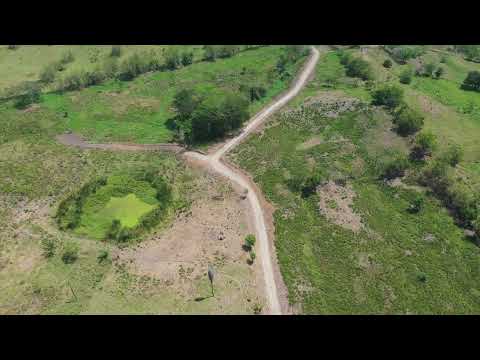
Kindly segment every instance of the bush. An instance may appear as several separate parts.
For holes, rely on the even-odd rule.
[[[144,73],[148,70],[146,65],[142,58],[141,58],[137,52],[123,61],[120,66],[119,77],[122,80],[131,80],[140,75]]]
[[[470,71],[461,86],[462,89],[467,90],[477,91],[480,92],[480,72],[478,71]]]
[[[170,70],[174,70],[178,68],[181,62],[181,59],[177,48],[173,47],[169,47],[166,52],[165,55],[165,62],[166,68]]]
[[[412,213],[416,213],[420,212],[423,207],[424,201],[423,197],[419,195],[412,201],[411,205],[410,203],[409,211]]]
[[[355,58],[346,64],[346,75],[350,77],[355,77],[359,78],[363,80],[371,80],[373,77],[373,75],[370,64],[366,61],[360,58]]]
[[[250,264],[253,264],[256,258],[256,254],[254,250],[251,250],[250,253]]]
[[[437,141],[435,135],[429,132],[422,132],[416,136],[414,148],[412,150],[412,158],[419,160],[424,159],[425,156],[430,156],[435,149],[437,145]]]
[[[448,189],[454,183],[452,170],[446,162],[436,160],[429,164],[422,172],[420,176],[420,184],[428,187],[441,199],[446,199],[448,195]]]
[[[113,45],[115,46],[112,46],[110,56],[113,57],[120,57],[122,53],[122,49],[121,46],[117,45]]]
[[[239,50],[237,45],[223,45],[221,46],[220,46],[217,52],[217,56],[220,58],[227,58],[232,56],[236,54],[238,51]]]
[[[444,73],[444,71],[443,67],[439,67],[435,70],[434,74],[434,78],[438,79],[441,78],[441,77]]]
[[[390,59],[386,59],[383,63],[383,66],[386,68],[391,68],[392,66],[393,65],[391,60]]]
[[[405,171],[408,169],[409,165],[408,159],[402,154],[397,154],[393,159],[384,165],[382,173],[382,177],[387,180],[391,180],[399,177],[403,177],[405,175]]]
[[[372,103],[374,105],[381,106],[385,106],[389,109],[393,109],[400,105],[403,99],[403,90],[395,86],[391,85],[386,85],[374,91],[372,95],[373,100]]]
[[[250,234],[245,237],[245,242],[244,247],[250,251],[251,251],[254,246],[256,242],[256,240],[255,235],[251,234]]]
[[[66,64],[73,62],[74,60],[75,59],[73,54],[72,51],[68,50],[67,52],[63,53],[62,57],[60,61],[60,63],[65,65]]]
[[[423,127],[424,121],[423,116],[419,113],[413,110],[407,106],[403,105],[394,113],[393,122],[396,126],[396,132],[403,136],[407,136],[415,133],[419,131]]]
[[[63,79],[61,87],[62,90],[70,91],[77,90],[84,88],[86,84],[85,73],[81,72],[76,72],[69,75],[68,75]]]
[[[443,161],[447,162],[450,166],[455,167],[463,158],[463,152],[462,148],[458,145],[454,144],[455,145],[450,145],[441,157]]]
[[[217,57],[217,51],[214,45],[205,45],[204,48],[204,60],[209,61],[215,61],[216,57]]]
[[[18,48],[20,46],[16,45],[9,45],[7,46],[9,50],[14,50]]]
[[[54,256],[56,247],[55,241],[51,238],[43,238],[41,241],[41,243],[42,253],[45,258],[49,258]]]
[[[119,68],[118,65],[116,58],[107,58],[103,64],[103,72],[106,78],[113,78],[115,77],[117,73]]]
[[[16,96],[15,107],[21,109],[25,108],[34,103],[40,102],[41,96],[41,90],[39,85],[35,83],[29,82],[23,82],[19,87],[15,88],[14,92]]]
[[[52,83],[55,79],[56,75],[56,71],[55,64],[50,64],[46,66],[45,66],[41,72],[39,77],[41,82],[47,84]]]
[[[480,239],[480,213],[475,220],[471,222],[471,225],[478,239]]]
[[[345,66],[350,63],[353,59],[353,57],[350,52],[345,51],[341,51],[340,53],[339,51],[340,63]]]
[[[406,68],[408,69],[403,70],[399,76],[399,79],[400,83],[405,84],[410,84],[413,76],[412,71],[410,68]]]
[[[97,258],[98,263],[102,263],[108,260],[109,256],[109,252],[105,250],[101,250]]]
[[[259,100],[264,97],[266,96],[267,90],[262,86],[253,86],[249,88],[249,97],[251,102]]]
[[[181,58],[181,62],[183,66],[187,66],[192,64],[193,62],[193,58],[194,56],[193,52],[186,52],[182,54]]]
[[[66,264],[71,264],[75,262],[78,258],[78,249],[72,245],[70,245],[63,253],[62,257],[62,261]]]

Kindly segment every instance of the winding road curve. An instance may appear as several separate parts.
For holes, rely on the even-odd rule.
[[[178,144],[120,144],[116,143],[108,144],[91,144],[74,134],[64,134],[57,136],[57,140],[64,145],[79,147],[85,149],[98,149],[118,151],[170,151],[176,153],[184,153],[184,156],[197,160],[206,167],[212,169],[247,190],[247,198],[252,209],[259,249],[258,253],[264,275],[266,293],[269,314],[282,314],[272,260],[272,254],[274,249],[270,247],[263,209],[250,179],[228,165],[222,157],[235,147],[268,118],[272,114],[286,104],[298,94],[306,84],[308,79],[313,73],[320,55],[319,51],[312,45],[310,56],[291,88],[272,103],[254,116],[248,123],[240,135],[231,139],[211,155],[204,155],[197,152],[187,151]]]
[[[222,157],[236,146],[267,119],[272,114],[283,106],[297,95],[305,85],[308,79],[313,72],[318,61],[320,53],[316,48],[311,47],[312,52],[307,62],[291,88],[283,95],[252,118],[241,134],[225,143],[223,146],[211,155],[205,155],[195,152],[187,152],[183,155],[199,160],[212,169],[222,175],[228,178],[248,191],[247,198],[252,209],[255,222],[256,234],[259,246],[259,257],[263,269],[268,307],[269,314],[280,315],[282,312],[278,295],[277,286],[275,282],[274,271],[272,261],[272,255],[269,243],[268,235],[265,223],[265,218],[260,201],[251,184],[249,179],[240,173],[229,167]]]

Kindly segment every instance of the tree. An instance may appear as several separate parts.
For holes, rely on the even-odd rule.
[[[195,92],[191,89],[183,89],[174,96],[173,105],[180,117],[185,118],[183,119],[190,117],[193,112],[198,105],[202,101],[199,97],[195,95]]]
[[[193,52],[189,51],[191,52],[184,52],[181,57],[181,62],[183,66],[187,66],[192,64],[193,63],[193,59],[194,55]]]
[[[243,123],[243,122],[249,118],[249,114],[248,110],[249,102],[243,97],[237,94],[231,93],[227,93],[224,100],[221,104],[219,110],[221,116],[223,121],[225,131],[230,131],[239,128]]]
[[[253,248],[256,242],[256,240],[255,235],[251,234],[250,234],[245,237],[245,242],[244,247],[249,251],[251,251]]]
[[[393,122],[396,126],[397,133],[403,136],[407,136],[415,133],[419,131],[423,127],[424,121],[423,116],[419,113],[410,108],[406,105],[402,105],[394,114]]]
[[[403,99],[403,90],[395,86],[391,85],[386,85],[374,91],[372,95],[373,100],[371,104],[379,106],[383,105],[389,109],[393,109],[400,105]]]
[[[410,68],[407,68],[400,73],[399,78],[400,83],[405,84],[410,84],[413,76],[412,71]]]
[[[463,156],[463,149],[458,145],[454,144],[449,146],[442,156],[442,160],[446,162],[453,167],[454,167],[462,160]]]
[[[390,59],[386,59],[383,63],[383,66],[386,68],[391,68],[392,66],[393,65],[391,60]]]
[[[373,73],[371,69],[370,64],[366,61],[360,58],[354,58],[354,59],[350,61],[345,65],[346,67],[346,75],[350,77],[357,77],[363,80],[369,80],[373,78]]]
[[[47,84],[51,83],[55,80],[56,74],[55,64],[50,64],[46,66],[45,66],[41,72],[39,77],[41,82]]]
[[[467,76],[462,85],[461,86],[462,89],[467,90],[479,91],[480,93],[480,72],[478,71],[470,71]]]
[[[115,46],[112,46],[110,56],[113,57],[120,57],[122,52],[122,50],[121,46],[117,45],[113,45]]]
[[[422,132],[416,136],[414,148],[412,150],[412,157],[415,159],[422,159],[426,156],[431,154],[436,149],[437,143],[435,135],[429,132]]]

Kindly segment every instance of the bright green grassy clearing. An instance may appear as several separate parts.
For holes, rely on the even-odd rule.
[[[158,72],[143,75],[130,82],[113,81],[78,91],[61,94],[50,93],[43,96],[43,102],[41,106],[61,116],[66,112],[68,116],[62,119],[64,129],[70,129],[85,136],[92,142],[111,142],[115,141],[143,143],[161,143],[170,141],[173,134],[166,124],[175,114],[172,103],[176,93],[185,88],[192,88],[200,94],[221,100],[227,91],[238,92],[240,85],[258,85],[267,88],[267,94],[262,100],[251,103],[250,110],[251,114],[288,87],[290,79],[280,80],[274,66],[285,49],[281,46],[270,46],[242,52],[228,59],[218,59],[214,62],[201,62],[174,71]],[[300,65],[301,59],[299,63],[291,65],[289,71],[293,74]]]

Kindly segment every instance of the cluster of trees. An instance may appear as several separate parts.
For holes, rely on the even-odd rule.
[[[402,45],[398,46],[394,45],[385,45],[384,48],[387,53],[399,64],[405,64],[409,59],[413,59],[423,54],[425,50],[423,46],[408,46]]]
[[[480,46],[478,45],[454,45],[454,50],[458,52],[463,54],[465,59],[469,61],[480,62]]]
[[[439,79],[444,73],[444,68],[435,64],[436,63],[425,63],[427,64],[422,64],[416,71],[416,76],[430,77],[435,79]]]
[[[289,78],[292,74],[288,70],[289,65],[295,64],[298,60],[307,55],[309,51],[307,47],[303,45],[287,45],[284,54],[282,54],[277,62],[276,66],[276,70],[280,76],[282,80]]]
[[[480,92],[480,72],[478,71],[470,71],[461,86],[462,89]]]
[[[223,136],[233,130],[238,129],[249,116],[248,108],[249,102],[243,95],[227,92],[221,100],[213,96],[207,97],[197,95],[193,89],[184,89],[176,94],[173,103],[177,113],[174,119],[174,124],[180,141],[190,144],[212,140]]]
[[[209,61],[214,61],[218,58],[227,58],[232,56],[236,54],[241,51],[241,47],[238,45],[204,45],[204,60]]]
[[[371,66],[367,61],[357,57],[352,56],[349,52],[344,51],[340,53],[340,63],[345,66],[347,76],[359,78],[366,81],[373,79],[373,72]]]

